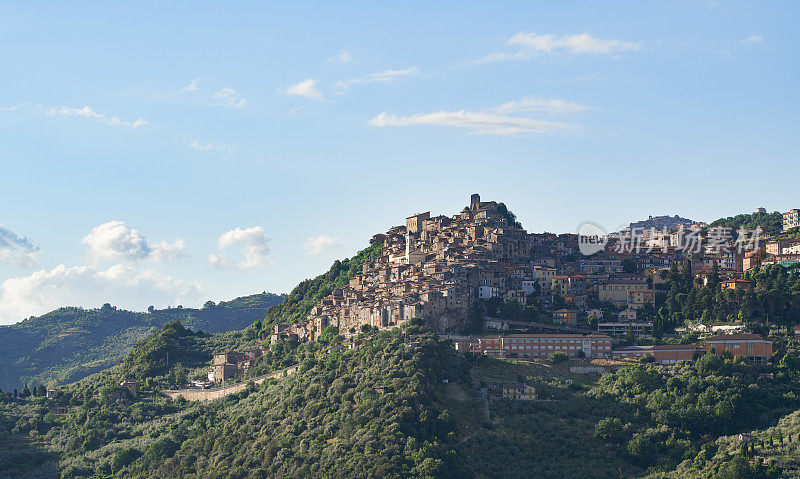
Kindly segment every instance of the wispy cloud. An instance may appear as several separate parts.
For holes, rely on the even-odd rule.
[[[80,108],[73,108],[63,106],[59,107],[54,107],[47,110],[47,115],[66,118],[76,118],[93,119],[110,126],[131,128],[134,129],[150,123],[142,118],[132,121],[125,121],[116,116],[108,116],[102,113],[98,113],[88,106]]]
[[[340,238],[322,234],[320,235],[308,238],[304,244],[304,248],[307,255],[318,255],[324,252],[336,251],[342,249],[343,244]]]
[[[198,85],[199,79],[194,79],[193,81],[181,88],[180,92],[195,92],[200,90],[199,86]]]
[[[224,151],[228,152],[232,151],[234,145],[228,145],[220,143],[209,142],[205,143],[201,143],[197,140],[195,140],[189,144],[189,148],[200,151]]]
[[[588,33],[559,36],[548,34],[538,34],[531,32],[520,32],[509,39],[505,44],[510,47],[518,47],[513,51],[491,53],[477,60],[476,63],[488,63],[506,60],[524,60],[529,59],[537,55],[546,54],[562,53],[574,55],[590,54],[595,55],[616,55],[628,51],[635,51],[641,49],[642,43],[615,39],[603,39],[597,38]]]
[[[422,125],[435,125],[466,129],[475,134],[507,136],[512,135],[536,135],[561,133],[579,130],[577,126],[555,121],[549,121],[495,114],[486,112],[472,112],[463,110],[453,112],[439,111],[431,113],[406,116],[390,115],[384,111],[369,121],[370,125],[378,127]]]
[[[216,106],[223,106],[236,108],[244,106],[246,103],[246,99],[242,97],[238,91],[229,87],[225,87],[215,92],[212,96],[213,104]]]
[[[378,82],[389,82],[401,77],[417,75],[419,72],[419,68],[415,67],[410,67],[402,70],[385,70],[349,80],[338,81],[335,85],[336,88],[341,91],[346,90],[351,86],[355,84]]]
[[[298,96],[320,101],[323,100],[323,96],[321,92],[317,87],[317,80],[313,79],[305,79],[282,90],[286,95],[293,96]]]
[[[410,115],[392,115],[382,112],[369,121],[370,125],[378,127],[424,125],[434,125],[465,129],[474,134],[502,136],[525,135],[549,135],[581,131],[579,126],[559,121],[531,118],[514,114],[538,112],[550,115],[561,115],[593,110],[593,107],[557,99],[547,99],[531,97],[521,99],[479,111],[440,111]]]
[[[25,103],[20,103],[20,104],[9,106],[4,107],[0,107],[0,112],[16,111],[17,110],[23,106],[28,105]]]
[[[352,54],[346,50],[342,50],[334,55],[330,57],[326,60],[326,63],[340,64],[352,62],[353,58]]]
[[[544,112],[552,114],[566,114],[592,110],[596,108],[558,99],[546,99],[531,97],[527,97],[520,100],[508,102],[491,109],[494,113],[507,114],[523,112]]]
[[[760,35],[753,35],[748,37],[740,39],[740,42],[746,44],[750,45],[764,43],[764,38]]]

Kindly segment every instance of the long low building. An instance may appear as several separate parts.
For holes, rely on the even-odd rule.
[[[478,337],[473,339],[470,344],[470,351],[474,354],[484,355],[496,358],[507,358],[511,357],[526,358],[542,358],[554,353],[563,353],[572,358],[580,357],[581,351],[586,358],[610,358],[612,350],[612,337],[605,335],[595,334],[591,335],[569,334],[512,334],[508,335],[495,335]]]
[[[753,364],[765,364],[772,355],[772,341],[767,340],[756,334],[743,333],[739,334],[722,334],[706,339],[704,345],[698,345],[694,344],[686,345],[628,346],[617,348],[612,351],[612,357],[617,358],[640,358],[651,354],[656,361],[662,364],[672,364],[682,361],[691,361],[711,350],[718,354],[728,351],[735,356],[744,356]]]
[[[772,355],[772,342],[767,340],[756,334],[742,333],[738,334],[724,334],[715,336],[705,340],[706,345],[710,346],[718,355],[727,350],[735,356],[744,356],[750,361],[757,364],[763,364],[767,362]]]
[[[659,345],[655,346],[651,345],[641,346],[627,346],[615,349],[611,352],[614,358],[641,358],[648,355],[653,356],[656,362],[663,364],[674,364],[681,361],[691,361],[704,354],[706,350],[702,345]]]

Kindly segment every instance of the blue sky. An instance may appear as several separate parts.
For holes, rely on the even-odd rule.
[[[530,231],[568,232],[587,219],[611,228],[654,214],[678,214],[702,221],[765,207],[771,211],[800,207],[797,183],[799,5],[795,2],[720,1],[668,2],[372,2],[284,4],[197,2],[0,3],[0,200],[0,323],[8,323],[64,305],[98,306],[104,302],[139,310],[173,304],[196,305],[260,291],[284,292],[366,245],[369,237],[419,211],[451,214],[466,205],[470,193],[507,203]]]

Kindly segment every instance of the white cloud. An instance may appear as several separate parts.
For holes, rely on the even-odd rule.
[[[532,135],[561,133],[580,130],[577,126],[555,121],[548,121],[502,115],[484,112],[471,112],[463,110],[452,112],[440,111],[431,113],[406,116],[388,115],[385,111],[369,121],[370,125],[379,127],[394,126],[429,125],[435,125],[466,129],[476,134],[505,136],[514,135]]]
[[[634,51],[641,48],[641,43],[614,39],[608,40],[596,38],[587,33],[558,37],[549,34],[541,35],[523,32],[515,35],[508,41],[508,45],[519,45],[533,51],[550,53],[554,51],[563,50],[573,54],[615,54],[627,51]]]
[[[492,109],[494,113],[504,114],[539,111],[554,114],[566,114],[592,110],[595,108],[558,99],[544,99],[531,97],[527,97],[520,100],[508,102]]]
[[[14,232],[0,224],[0,264],[4,264],[19,267],[32,267],[39,264],[39,248],[28,238],[19,236]]]
[[[226,87],[219,90],[212,95],[212,99],[214,100],[214,105],[232,107],[236,108],[244,106],[246,103],[246,99],[242,98],[238,91],[232,88]]]
[[[419,73],[419,69],[416,67],[411,67],[401,70],[385,70],[360,77],[355,79],[338,81],[335,85],[338,90],[345,90],[355,84],[377,82],[389,82],[400,77],[415,75]]]
[[[314,237],[309,237],[303,245],[307,255],[317,255],[324,252],[339,250],[344,246],[340,238],[322,234]]]
[[[98,307],[106,302],[128,309],[143,310],[150,305],[160,307],[180,304],[190,306],[197,306],[201,299],[201,286],[197,283],[192,283],[161,275],[152,269],[138,270],[130,266],[118,264],[104,270],[91,266],[76,266],[68,268],[61,264],[51,270],[41,270],[26,276],[7,279],[0,286],[0,323],[11,324],[33,315],[39,315],[62,306]]]
[[[523,51],[519,51],[514,53],[510,53],[496,52],[488,54],[474,61],[474,63],[478,63],[482,64],[508,60],[523,60],[528,59],[532,56],[528,53]]]
[[[209,263],[215,266],[242,270],[260,266],[264,266],[272,264],[273,260],[270,255],[268,245],[269,240],[263,228],[259,226],[242,229],[238,227],[221,235],[218,240],[219,254],[210,254],[208,258]],[[241,245],[243,258],[241,261],[232,261],[227,258],[223,251],[235,245]]]
[[[26,105],[25,103],[4,107],[0,107],[0,112],[14,111],[18,109],[22,106]]]
[[[512,36],[505,45],[521,48],[513,52],[498,52],[487,55],[477,60],[476,63],[488,63],[505,60],[524,60],[540,54],[550,54],[560,52],[572,54],[616,55],[628,51],[635,51],[641,49],[642,43],[615,39],[600,39],[586,33],[571,35],[557,36],[550,34],[538,34],[530,32],[522,32]]]
[[[323,100],[322,94],[316,85],[318,80],[310,79],[306,79],[295,84],[291,85],[285,89],[285,94],[291,96],[299,96],[316,100]]]
[[[346,50],[341,50],[340,52],[327,59],[325,63],[332,63],[339,64],[352,62],[353,58],[352,54]]]
[[[38,251],[28,252],[30,251],[22,251],[6,248],[0,248],[0,264],[4,264],[16,267],[25,268],[31,268],[39,265],[40,263]]]
[[[740,40],[741,43],[752,45],[755,44],[759,44],[764,42],[764,38],[760,35],[754,35],[747,37]]]
[[[229,152],[233,150],[233,145],[228,145],[220,143],[215,143],[211,142],[205,143],[201,143],[197,140],[195,140],[189,144],[189,148],[196,150],[203,151],[209,151],[213,150],[218,151],[224,151]]]
[[[73,108],[62,106],[50,108],[47,113],[50,116],[55,116],[67,118],[77,118],[94,119],[104,124],[116,127],[120,126],[134,129],[148,124],[149,122],[140,117],[134,121],[125,121],[116,116],[109,117],[105,114],[96,112],[88,106],[80,108]]]
[[[160,262],[168,261],[183,255],[186,244],[184,240],[178,238],[172,243],[165,242],[151,243],[136,230],[128,227],[123,221],[109,221],[93,228],[89,234],[81,242],[89,246],[91,256],[96,260],[114,260],[123,259],[135,261],[150,259]]]
[[[167,262],[177,258],[187,256],[185,252],[186,244],[185,240],[181,239],[177,239],[171,243],[164,241],[157,242],[153,246],[153,251],[150,256],[155,262]]]
[[[194,79],[194,80],[185,86],[181,88],[181,92],[194,92],[199,91],[199,87],[198,85],[199,79]]]

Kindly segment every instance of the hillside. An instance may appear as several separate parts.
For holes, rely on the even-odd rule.
[[[299,363],[299,372],[207,403],[165,399],[155,391],[185,379],[186,370],[210,360],[210,352],[222,346],[238,348],[253,342],[247,331],[211,335],[199,334],[172,322],[137,345],[122,363],[62,389],[53,403],[42,397],[0,397],[0,473],[5,477],[210,477],[265,478],[306,477],[476,477],[664,477],[768,477],[754,467],[750,476],[715,475],[742,465],[734,463],[737,435],[752,430],[761,456],[790,468],[798,439],[796,410],[800,404],[792,385],[799,375],[798,351],[793,346],[778,363],[774,381],[758,380],[758,369],[734,359],[708,354],[694,364],[667,366],[645,364],[596,377],[569,373],[574,362],[559,363],[465,357],[416,320],[401,329],[366,332],[335,350],[320,342],[286,343],[264,357],[266,370]],[[535,386],[541,401],[484,400],[482,392],[512,380]],[[145,391],[115,402],[110,397],[121,377],[134,375],[144,381]],[[62,414],[49,413],[50,405],[67,408]]]
[[[139,344],[124,363],[65,388],[56,403],[66,405],[68,412],[62,416],[48,415],[46,398],[0,398],[0,472],[6,477],[61,474],[65,477],[399,477],[470,477],[454,451],[457,441],[453,420],[439,401],[442,379],[465,381],[468,376],[462,358],[445,342],[438,341],[433,334],[413,325],[405,333],[415,341],[408,345],[399,330],[380,332],[367,339],[357,348],[344,352],[328,352],[311,342],[297,374],[208,403],[172,401],[148,392],[116,403],[108,399],[110,390],[128,365],[153,364],[151,353],[178,336],[191,337],[195,334],[175,324]]]
[[[295,322],[305,318],[309,311],[323,298],[338,288],[345,286],[352,277],[361,274],[361,266],[365,263],[371,261],[380,256],[382,246],[378,244],[373,244],[357,253],[353,257],[335,261],[327,272],[312,279],[304,280],[289,293],[282,302],[270,307],[263,322],[263,327],[266,332],[272,324],[279,322]]]
[[[771,213],[759,213],[741,214],[730,217],[718,219],[709,224],[710,227],[721,226],[729,227],[737,230],[741,228],[750,229],[761,227],[765,233],[776,233],[782,231],[782,214],[776,211]]]
[[[706,447],[691,461],[686,461],[674,470],[664,475],[653,476],[664,478],[699,478],[712,477],[760,478],[797,477],[800,473],[800,410],[781,418],[776,426],[743,434],[721,437]]]
[[[0,326],[0,353],[5,359],[0,366],[0,387],[5,391],[22,388],[23,383],[48,383],[52,381],[63,384],[75,381],[115,364],[129,352],[134,343],[171,321],[178,320],[189,328],[210,333],[240,330],[263,318],[270,307],[280,303],[285,296],[263,293],[238,298],[217,304],[209,302],[203,309],[183,308],[171,308],[144,313],[121,310],[108,305],[98,309],[88,309],[67,307],[8,326]]]

